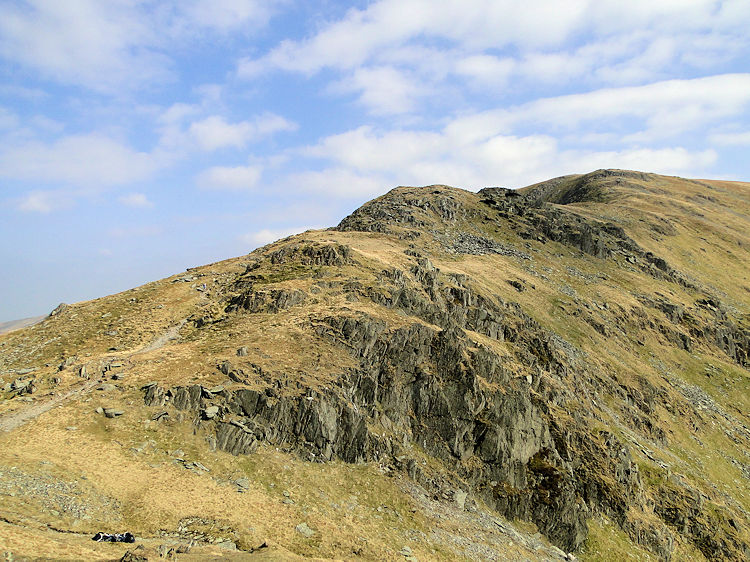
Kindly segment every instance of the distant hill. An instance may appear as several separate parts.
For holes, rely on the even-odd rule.
[[[17,320],[9,321],[0,323],[0,334],[2,334],[15,330],[29,326],[37,323],[43,320],[46,316],[39,316]]]
[[[20,558],[117,559],[134,546],[90,542],[94,532],[133,532],[146,555],[265,557],[269,559],[513,560],[748,560],[750,545],[750,183],[677,178],[621,169],[557,178],[518,190],[493,187],[475,193],[442,185],[396,188],[362,206],[334,228],[293,235],[243,256],[199,267],[108,297],[65,306],[35,325],[0,336],[0,546]]]

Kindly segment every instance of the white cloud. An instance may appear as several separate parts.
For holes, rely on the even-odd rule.
[[[129,207],[140,208],[146,208],[153,207],[153,203],[149,200],[145,194],[141,193],[130,193],[119,197],[118,201],[122,204]]]
[[[18,117],[12,112],[0,106],[0,131],[6,129],[13,129],[17,127],[19,123]]]
[[[71,200],[62,192],[43,190],[34,190],[20,199],[17,204],[17,208],[22,211],[45,214],[69,206]]]
[[[477,54],[462,58],[455,63],[455,73],[462,77],[470,79],[474,84],[482,87],[487,86],[505,86],[509,80],[511,75],[517,67],[517,63],[513,59],[508,57],[500,58],[492,55],[482,54]]]
[[[380,66],[371,68],[359,68],[353,74],[342,79],[332,86],[331,91],[337,93],[360,93],[359,102],[375,115],[407,113],[413,109],[418,98],[425,94],[425,88],[417,85],[414,77],[410,77],[404,72],[392,67]]]
[[[250,75],[267,67],[312,74],[325,67],[350,69],[370,62],[388,48],[406,44],[418,38],[443,39],[468,51],[503,48],[513,44],[523,51],[551,49],[558,50],[574,36],[603,37],[630,32],[634,29],[646,29],[655,37],[666,32],[684,31],[697,33],[710,30],[716,33],[742,30],[750,16],[734,5],[732,15],[728,15],[729,7],[724,5],[718,11],[715,0],[661,1],[637,0],[626,4],[612,0],[572,0],[563,4],[555,0],[531,0],[521,3],[511,0],[443,0],[438,10],[430,0],[384,0],[370,4],[363,10],[351,9],[344,18],[324,26],[314,36],[302,41],[285,41],[261,59],[241,61],[240,72]]]
[[[518,127],[546,127],[550,129],[576,129],[579,133],[581,127],[614,130],[620,119],[628,119],[627,127],[631,131],[640,124],[632,119],[641,119],[646,128],[639,133],[630,135],[628,140],[641,142],[647,139],[664,138],[744,113],[750,102],[750,74],[727,74],[689,80],[669,80],[636,87],[608,88],[585,93],[542,99],[506,109],[492,110],[455,119],[448,126],[450,133],[468,138],[480,138],[496,131],[510,131]]]
[[[750,131],[745,132],[715,133],[709,136],[709,141],[713,144],[721,146],[750,146]]]
[[[157,31],[147,26],[148,18],[140,18],[133,2],[122,0],[99,2],[95,0],[72,0],[64,2],[50,2],[42,0],[30,0],[22,4],[5,5],[0,23],[0,55],[14,62],[37,69],[44,75],[64,82],[82,84],[97,90],[107,90],[130,81],[146,82],[158,78],[164,79],[166,64],[160,54],[139,47],[155,44]]]
[[[134,150],[118,141],[96,133],[81,135],[73,135],[61,138],[50,144],[34,141],[16,146],[0,148],[0,176],[5,178],[57,184],[67,184],[97,188],[130,183],[145,178],[155,171],[157,164],[152,155]]]
[[[666,139],[678,129],[662,125],[665,133],[657,138],[652,131],[670,115],[683,114],[679,128],[687,130],[699,129],[715,119],[741,113],[750,97],[750,75],[729,75],[690,81],[671,81],[635,88],[608,89],[584,94],[539,100],[513,108],[464,116],[448,122],[442,131],[384,130],[362,127],[327,137],[301,151],[304,156],[321,159],[323,170],[294,174],[290,182],[300,190],[311,189],[342,197],[381,192],[384,185],[405,183],[416,185],[443,183],[468,188],[496,185],[522,186],[557,175],[614,167],[638,169],[670,174],[702,173],[717,161],[717,153],[711,149],[691,150],[679,145],[656,146],[636,142],[634,134],[628,142],[621,141],[622,135],[613,135],[620,120],[625,119],[631,124],[636,116],[646,128],[640,133],[644,140]],[[559,138],[551,134],[559,129],[576,133]],[[603,144],[607,150],[583,148],[586,144]],[[523,134],[518,132],[531,129],[548,133]]]
[[[323,228],[319,226],[297,226],[278,229],[264,229],[254,232],[244,234],[239,237],[240,242],[249,245],[253,249],[267,244],[286,237],[313,229]]]
[[[238,29],[248,29],[257,27],[266,23],[276,8],[282,2],[270,0],[181,0],[176,6],[183,11],[182,16],[184,24],[197,27],[213,28],[222,31],[228,31]]]
[[[296,129],[296,125],[282,117],[274,114],[265,114],[258,117],[253,121],[244,121],[236,123],[229,123],[221,116],[211,116],[191,124],[187,131],[201,149],[210,151],[228,147],[241,148],[250,142],[283,131],[291,131]]]
[[[262,174],[262,168],[253,166],[241,166],[233,167],[217,166],[208,169],[197,176],[196,181],[198,186],[205,189],[237,191],[254,189]]]
[[[110,229],[107,233],[111,238],[129,238],[152,237],[161,235],[164,231],[162,227],[158,226],[132,226],[130,227],[115,227]]]
[[[281,2],[269,0],[175,0],[160,2],[137,0],[67,0],[63,2],[44,0],[27,0],[23,2],[4,3],[0,20],[0,55],[13,63],[37,70],[44,76],[65,83],[78,84],[96,90],[110,93],[165,81],[172,77],[173,64],[169,54],[176,44],[188,44],[208,32],[217,33],[254,30],[265,24]]]
[[[358,171],[339,166],[331,167],[321,170],[300,172],[289,175],[284,182],[284,187],[291,190],[316,193],[334,197],[359,199],[364,196],[372,196],[380,193],[388,185],[387,181],[379,179],[383,175],[370,173],[363,174]]]
[[[744,31],[750,23],[750,10],[737,9],[737,1],[718,4],[716,0],[666,1],[635,0],[626,4],[612,0],[573,0],[563,4],[553,0],[531,0],[521,3],[511,0],[444,0],[438,9],[429,0],[381,0],[361,9],[350,9],[344,17],[320,26],[314,34],[302,40],[285,40],[261,56],[241,59],[237,67],[238,76],[250,79],[270,70],[296,72],[309,76],[330,68],[337,74],[328,90],[341,94],[358,94],[360,103],[375,115],[401,114],[416,110],[424,99],[442,100],[456,91],[465,96],[465,85],[474,90],[501,88],[504,93],[511,82],[516,92],[545,85],[571,85],[590,87],[637,85],[684,75],[684,69],[707,71],[743,56],[749,42]],[[459,84],[455,78],[466,80],[468,84]]]

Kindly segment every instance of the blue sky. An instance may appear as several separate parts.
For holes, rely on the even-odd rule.
[[[618,167],[685,176],[750,180],[750,3],[746,0],[578,0],[554,1],[458,0],[385,0],[374,2],[222,0],[0,0],[0,321],[46,313],[58,304],[103,296],[201,264],[239,255],[281,236],[311,228],[333,225],[361,203],[397,185],[447,184],[474,190],[489,185],[518,187],[563,174]]]

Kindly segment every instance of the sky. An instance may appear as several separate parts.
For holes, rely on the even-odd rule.
[[[323,0],[0,0],[0,321],[45,314],[61,302],[70,303],[111,294],[196,266],[240,255],[288,234],[334,225],[358,206],[398,185],[446,184],[476,191],[485,186],[519,187],[558,176],[615,167],[690,177],[750,180],[750,0],[459,0],[390,0],[351,2]]]

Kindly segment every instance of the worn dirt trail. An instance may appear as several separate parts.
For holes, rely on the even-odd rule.
[[[56,406],[73,397],[89,391],[99,382],[95,380],[93,381],[87,381],[75,388],[63,394],[57,395],[50,399],[44,402],[32,405],[19,412],[0,417],[0,432],[5,432],[13,430],[44,413]]]
[[[0,433],[11,431],[34,419],[58,405],[74,397],[88,392],[102,381],[96,380],[84,381],[77,387],[43,402],[34,404],[20,411],[0,417]],[[185,324],[187,320],[183,320],[178,324],[171,327],[159,337],[143,348],[123,355],[123,358],[127,358],[159,349],[170,341],[179,339],[179,331]]]

